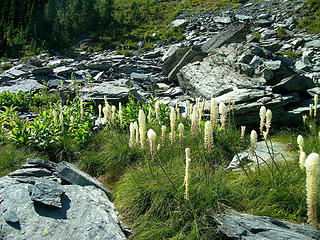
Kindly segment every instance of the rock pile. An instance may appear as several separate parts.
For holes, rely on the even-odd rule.
[[[21,169],[17,170],[0,179],[0,239],[6,240],[39,239],[61,240],[78,239],[84,240],[87,239],[113,239],[115,240],[126,239],[119,222],[118,217],[113,205],[108,198],[112,194],[93,178],[77,169],[72,164],[64,162],[57,164],[39,159],[28,159]]]
[[[301,115],[307,113],[314,94],[319,92],[318,83],[320,76],[319,66],[320,52],[318,35],[310,36],[296,28],[297,21],[295,13],[302,5],[304,1],[292,2],[285,1],[280,4],[276,2],[265,1],[256,5],[252,1],[236,9],[219,12],[206,12],[197,16],[183,15],[179,18],[185,20],[188,16],[190,20],[185,22],[185,29],[186,41],[179,45],[183,47],[172,47],[168,51],[172,55],[163,64],[164,71],[170,79],[174,80],[178,79],[179,85],[183,91],[193,97],[202,97],[207,99],[211,96],[215,97],[218,102],[235,102],[235,109],[234,114],[237,124],[245,125],[252,124],[252,119],[257,118],[260,107],[264,105],[273,111],[273,121],[282,124],[301,122]],[[209,111],[209,105],[205,108]]]
[[[298,18],[296,13],[302,7],[305,0],[291,1],[259,1],[251,0],[235,8],[224,10],[207,10],[197,14],[185,12],[172,22],[169,27],[180,27],[184,29],[185,40],[175,44],[159,43],[151,50],[139,55],[128,56],[116,55],[114,50],[97,53],[81,53],[77,58],[71,59],[41,55],[25,63],[14,60],[10,61],[14,66],[0,74],[0,91],[6,89],[10,91],[40,89],[46,85],[51,89],[58,88],[62,90],[61,83],[74,89],[76,84],[80,84],[79,95],[84,99],[102,100],[105,95],[115,105],[120,101],[125,103],[130,93],[143,102],[151,95],[157,96],[166,104],[174,105],[174,99],[179,99],[182,107],[185,100],[193,101],[195,97],[210,98],[211,94],[219,101],[228,102],[230,98],[235,104],[234,116],[239,125],[250,125],[258,115],[259,108],[264,105],[273,111],[273,123],[285,124],[301,122],[301,115],[307,114],[313,95],[320,92],[318,85],[320,78],[320,44],[319,35],[309,35],[297,27]],[[75,81],[69,79],[74,72]]]

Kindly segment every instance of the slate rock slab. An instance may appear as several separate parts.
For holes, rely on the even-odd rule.
[[[112,195],[110,191],[103,187],[101,183],[96,180],[89,175],[83,172],[78,169],[73,165],[67,162],[62,162],[58,164],[56,168],[58,177],[72,184],[83,186],[94,186],[102,190],[110,197]]]
[[[19,184],[11,183],[4,188],[0,188],[0,198],[4,200],[0,204],[0,239],[5,240],[45,239],[52,240],[99,240],[103,239],[114,240],[119,240],[126,239],[120,227],[119,221],[113,205],[108,199],[105,193],[101,190],[93,186],[61,185],[62,190],[66,193],[61,200],[62,208],[47,207],[47,205],[39,204],[31,200],[29,193],[29,188],[30,184]],[[3,214],[3,207],[14,210],[16,216],[19,221],[14,224],[5,220]],[[14,216],[12,216],[10,221],[15,221]],[[1,185],[4,179],[0,178]]]
[[[216,48],[220,47],[225,44],[233,42],[240,42],[246,40],[246,36],[249,30],[249,28],[246,24],[233,23],[224,29],[224,30],[217,34],[207,41],[201,46],[201,51],[208,53],[212,51]]]
[[[53,162],[47,161],[40,159],[34,159],[28,158],[26,161],[27,164],[30,164],[34,166],[41,167],[51,170],[54,170],[56,168],[57,164]]]
[[[64,192],[63,190],[58,183],[52,180],[43,178],[41,178],[36,180],[34,185],[32,187],[30,186],[29,190],[31,194],[31,198],[32,200],[46,205],[49,206],[60,208],[62,208],[61,197],[63,196]]]
[[[287,239],[305,240],[320,239],[320,232],[315,229],[314,227],[306,225],[299,225],[281,221],[270,217],[260,216],[255,216],[247,214],[243,214],[235,211],[230,211],[225,214],[217,218],[217,222],[218,222],[220,226],[218,231],[228,238],[225,239],[259,240],[289,240]]]
[[[8,174],[8,176],[15,177],[21,176],[26,177],[30,176],[35,177],[41,177],[48,176],[52,175],[52,172],[44,168],[27,168],[25,169],[19,169],[13,172]]]
[[[259,164],[263,164],[271,162],[273,160],[277,162],[285,159],[283,158],[284,156],[286,160],[294,159],[294,155],[292,152],[288,152],[286,148],[286,145],[280,142],[278,142],[272,141],[272,146],[268,140],[268,148],[266,145],[265,141],[259,141],[256,146],[255,153],[258,157],[258,162]],[[246,151],[241,152],[237,155],[235,155],[230,163],[227,168],[228,170],[235,169],[240,169],[240,163],[245,164],[256,163],[257,161],[257,157],[250,152],[250,150],[246,150]]]
[[[5,90],[10,92],[11,93],[17,93],[18,91],[27,92],[35,90],[39,90],[43,88],[44,88],[44,86],[36,81],[37,80],[29,79],[20,79],[8,82],[7,81],[7,86],[0,87],[0,92],[4,91]]]
[[[272,91],[276,93],[286,93],[299,92],[303,92],[307,90],[308,89],[313,88],[316,86],[315,85],[311,78],[309,78],[297,75],[293,75],[282,80],[277,85],[273,86]]]

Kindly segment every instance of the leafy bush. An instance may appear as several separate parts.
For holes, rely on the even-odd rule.
[[[24,93],[26,92],[19,91],[16,93],[12,93],[8,91],[4,91],[0,92],[0,110],[4,110],[4,107],[16,107],[16,110],[21,111],[26,111],[35,110],[35,108],[46,106],[50,103],[54,103],[58,101],[59,98],[57,93],[52,94],[48,94],[47,90],[45,89],[44,89],[37,93],[35,92]]]
[[[61,158],[66,156],[72,159],[73,151],[75,151],[86,144],[91,134],[91,130],[94,125],[94,121],[91,116],[92,108],[85,110],[81,106],[81,102],[77,99],[71,102],[67,102],[66,106],[55,104],[48,110],[40,110],[37,117],[32,122],[19,118],[14,106],[8,107],[4,106],[6,111],[1,114],[1,143],[4,144],[13,142],[19,145],[26,145],[31,147],[34,149],[47,152],[50,158],[56,159],[58,153]]]

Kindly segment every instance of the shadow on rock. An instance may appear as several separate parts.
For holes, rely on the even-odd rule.
[[[53,218],[58,219],[67,219],[67,212],[69,208],[70,210],[70,204],[71,200],[66,195],[62,195],[64,196],[61,199],[62,204],[62,208],[58,208],[46,205],[39,202],[34,202],[34,206],[36,213],[40,215],[41,216]]]

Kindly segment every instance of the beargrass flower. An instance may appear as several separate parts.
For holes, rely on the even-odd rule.
[[[108,118],[108,114],[106,106],[105,108],[104,106],[102,110],[104,114],[104,115],[105,124],[107,124]]]
[[[251,150],[252,154],[253,154],[256,148],[257,142],[257,132],[254,130],[252,130],[250,136]]]
[[[216,130],[218,115],[218,105],[216,101],[213,97],[211,97],[210,104],[210,118],[214,132]]]
[[[212,147],[213,140],[213,136],[212,125],[210,121],[206,121],[205,124],[204,142],[205,148],[208,150],[210,150]]]
[[[179,123],[178,125],[179,137],[181,146],[182,145],[183,139],[183,135],[184,127],[183,123]]]
[[[225,104],[222,101],[219,105],[219,109],[220,117],[221,126],[224,132],[226,132],[226,113],[227,109]]]
[[[260,117],[260,131],[261,135],[263,133],[263,129],[265,122],[266,115],[266,111],[267,111],[265,106],[262,106],[260,109],[259,115]]]
[[[144,147],[146,139],[145,131],[147,130],[145,130],[146,124],[146,117],[142,109],[140,109],[139,112],[138,121],[139,119],[139,130],[140,140],[141,148],[144,149]]]
[[[309,104],[309,116],[312,117],[313,113],[313,105],[311,104]]]
[[[175,140],[175,127],[176,115],[175,110],[173,107],[171,110],[170,117],[170,121],[171,133],[170,138],[172,144]]]
[[[241,141],[244,142],[245,142],[245,134],[246,126],[241,126]]]
[[[186,148],[185,150],[186,156],[186,158],[190,158],[191,154],[190,156],[190,148]]]
[[[187,101],[186,105],[187,103],[187,116],[191,121],[192,115],[192,108],[193,108],[191,103],[188,101]]]
[[[134,123],[131,122],[130,125],[129,129],[130,133],[129,143],[129,147],[131,147],[131,148],[135,146],[135,128]]]
[[[300,135],[298,135],[297,140],[297,141],[299,148],[301,154],[303,152],[304,144],[304,140],[302,136]]]
[[[191,161],[190,157],[190,149],[188,148],[186,148],[186,153],[188,152],[189,154],[186,154],[186,160],[185,175],[184,181],[185,189],[185,199],[189,200],[189,192],[190,176],[190,165]]]
[[[113,105],[112,104],[111,111],[112,111],[111,118],[111,123],[114,124],[115,115],[116,111],[116,107]]]
[[[122,129],[123,125],[123,112],[121,108],[120,108],[119,112],[119,116],[120,126]]]
[[[180,120],[180,114],[179,103],[179,99],[176,99],[176,107],[175,105],[176,116],[177,120]]]
[[[160,151],[161,149],[161,144],[158,144],[157,147],[157,151]]]
[[[320,166],[319,154],[315,153],[311,153],[307,158],[305,162],[306,174],[306,184],[307,196],[307,200],[308,212],[307,210],[308,222],[309,222],[316,228],[318,228],[317,209],[317,198],[319,188]]]
[[[98,106],[98,120],[101,121],[101,119],[102,107],[100,103]]]
[[[195,138],[197,137],[198,121],[198,113],[196,105],[195,107],[194,105],[191,119],[191,127],[192,137]]]
[[[314,96],[314,117],[316,117],[317,113],[317,108],[318,100],[318,96],[316,93]]]
[[[197,123],[199,130],[201,130],[200,125],[201,127],[202,113],[203,113],[202,108],[203,101],[202,100],[201,105],[199,102],[198,113],[198,123]]]
[[[190,166],[191,160],[192,159],[188,158],[186,160],[185,176],[185,199],[188,200],[189,200],[189,192],[190,176]]]
[[[272,113],[270,109],[268,109],[266,113],[266,134],[268,135],[270,130],[272,117]]]
[[[139,142],[139,127],[137,122],[134,122],[135,135],[136,139],[136,144],[140,143]]]
[[[163,125],[161,127],[161,139],[163,145],[165,141],[166,127],[167,126]]]
[[[155,150],[156,137],[156,133],[153,131],[155,130],[149,129],[147,133],[147,134],[149,141],[150,148],[150,152],[152,156],[152,158],[154,158]]]

